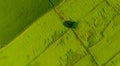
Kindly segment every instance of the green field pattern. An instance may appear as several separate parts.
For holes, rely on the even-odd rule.
[[[0,0],[0,48],[1,46],[0,53],[0,66],[120,66],[120,0],[52,0],[50,1],[54,3],[50,4],[49,0]],[[77,22],[78,26],[74,29],[68,28],[63,25],[64,20],[71,20]],[[59,18],[61,15],[64,16],[64,19]],[[51,5],[54,4],[54,8],[53,5]]]

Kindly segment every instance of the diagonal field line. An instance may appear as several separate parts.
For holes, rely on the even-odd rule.
[[[97,9],[98,6],[105,2],[104,0],[101,1],[96,5],[84,16],[83,17],[83,18],[88,17],[89,17],[89,14],[90,16],[92,12],[96,9]]]
[[[118,15],[114,15],[109,22],[103,29],[100,33],[102,36],[103,38],[104,36],[104,32],[109,26],[116,17]],[[99,40],[96,44],[90,47],[88,48],[90,48],[97,45],[97,43],[100,43],[98,42],[103,41],[101,40],[103,39]]]
[[[69,30],[66,31],[66,32],[62,34],[59,38],[52,42],[40,53],[36,56],[35,57],[33,60],[28,63],[28,66],[30,65],[30,63],[37,59],[40,55],[44,53],[47,49],[53,45],[53,43],[54,43],[61,38],[64,34],[68,32]],[[95,62],[97,66],[98,66],[97,62],[96,61],[92,55],[89,50],[83,43],[81,39],[79,39],[79,38],[73,29],[73,32],[78,40],[82,43],[83,46],[91,57]],[[49,0],[49,1],[53,7],[55,12],[56,12],[62,20],[65,20],[64,16],[59,15],[60,14],[56,8],[55,7],[53,3]],[[89,14],[95,10],[103,1],[104,3],[104,0],[102,1],[98,4],[90,11],[89,12],[88,14],[83,17],[89,16]]]
[[[90,56],[93,60],[95,62],[96,66],[98,66],[98,64],[96,60],[95,60],[93,55],[92,55],[90,51],[84,44],[80,38],[79,38],[74,30],[72,30],[77,39],[81,42],[81,44],[85,49]]]
[[[120,51],[117,52],[117,53],[113,55],[110,59],[103,64],[103,66],[105,66],[113,59],[120,54]]]
[[[111,6],[109,2],[106,0],[105,1],[105,3],[116,12],[118,13],[116,14],[114,15],[109,22],[103,29],[100,33],[104,38],[103,32],[104,34],[104,32],[107,28],[118,15],[120,15],[120,13],[117,12],[117,10]],[[102,40],[98,41],[95,45],[91,46],[92,47],[96,45],[97,43],[101,41]]]
[[[120,12],[109,3],[108,0],[105,0],[106,4],[115,11],[120,15]]]
[[[35,59],[34,57],[30,62],[28,62],[27,66],[29,66],[31,62],[32,63],[34,61],[41,55],[49,48],[57,41],[63,37],[69,30],[70,29],[66,30],[59,38],[58,36],[58,39],[54,40],[56,41],[53,41],[46,46],[48,47],[44,47],[46,48],[41,52],[39,54],[38,53],[36,57],[35,55]]]
[[[79,39],[79,38],[75,32],[76,31],[72,30],[76,37],[81,43],[83,47],[84,47],[87,52],[91,57],[95,63],[96,65],[97,66],[98,66],[98,64],[94,58],[94,57],[91,53],[89,49],[84,45],[81,39]],[[59,16],[62,20],[65,20],[64,16],[61,16],[61,15],[55,7],[51,0],[49,0],[55,11]],[[90,9],[92,10],[87,13],[89,14],[87,14],[82,18],[89,16],[90,14],[91,13],[102,3],[104,2],[104,0],[102,1],[98,4],[92,9]],[[78,59],[78,61],[79,61],[79,60]],[[76,61],[76,63],[77,63],[77,62]]]
[[[76,31],[72,30],[77,38],[82,44],[83,46],[91,57],[95,62],[97,66],[98,66],[97,62],[94,58],[94,55],[93,57],[89,49],[84,45],[82,41],[75,32]],[[106,2],[106,4],[108,4],[110,6],[107,1],[108,0],[103,0],[99,3],[94,7],[92,7],[94,8],[90,10],[83,18],[89,16],[101,3]],[[115,18],[116,15],[110,20],[110,24],[109,22],[106,27],[104,28],[102,32],[106,31],[105,30],[105,28],[106,28],[110,25],[111,21]],[[57,9],[55,9],[55,6],[54,8],[55,12],[60,16],[59,14]],[[120,14],[116,9],[111,6],[111,8],[115,10],[118,14]],[[53,5],[51,1],[52,6],[54,6],[54,4]],[[60,17],[60,18],[64,20],[64,18],[62,18]],[[109,62],[111,60],[110,58]],[[80,21],[81,21],[81,20],[80,19]],[[115,54],[115,56],[116,56],[116,55]],[[113,55],[113,57],[114,57],[114,56]],[[77,62],[76,61],[76,63],[77,63]],[[106,61],[106,63],[107,63],[107,62]]]
[[[58,14],[60,19],[63,20],[65,20],[65,17],[61,14],[60,13],[56,8],[52,1],[50,0],[49,1],[55,12],[56,13]]]

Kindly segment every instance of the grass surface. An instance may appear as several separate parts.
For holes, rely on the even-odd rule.
[[[5,47],[0,50],[0,66],[119,66],[120,64],[120,40],[119,42],[120,36],[119,37],[120,31],[120,9],[119,5],[120,1],[118,0],[68,0],[64,0],[60,2],[61,1],[52,0],[52,2],[57,4],[58,2],[61,3],[54,8],[47,12],[36,20],[32,21],[35,22],[31,24],[29,28],[28,28],[13,40]],[[70,20],[74,21],[78,23],[78,27],[74,29],[66,28],[63,24],[64,20],[59,17],[63,15],[65,20]],[[49,3],[48,8],[48,9],[52,7]],[[56,8],[57,12],[55,10]]]

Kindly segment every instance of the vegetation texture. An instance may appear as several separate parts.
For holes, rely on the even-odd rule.
[[[0,66],[120,66],[120,0],[51,0],[51,2],[48,0],[0,0],[0,48],[1,46],[0,53]],[[68,20],[69,20],[77,22],[77,27],[73,28],[75,29],[65,27],[62,23]],[[61,17],[62,15],[64,18],[63,20]]]

